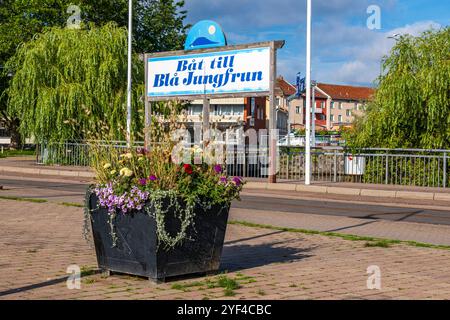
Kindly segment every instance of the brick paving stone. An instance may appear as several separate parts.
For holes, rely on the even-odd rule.
[[[173,289],[173,285],[207,280],[205,277],[175,281],[156,285],[143,278],[118,275],[107,277],[97,274],[81,278],[81,289],[69,290],[66,285],[67,267],[72,264],[87,268],[96,269],[95,251],[82,239],[82,209],[47,203],[32,203],[0,200],[0,213],[2,221],[0,229],[0,299],[205,299],[386,299],[450,299],[450,251],[446,250],[397,245],[388,248],[364,247],[365,241],[351,241],[319,235],[309,235],[233,225],[229,224],[222,258],[221,271],[227,271],[227,277],[249,276],[254,282],[241,281],[241,288],[234,291],[235,296],[226,297],[223,288],[190,287],[185,291]],[[366,271],[369,265],[378,265],[381,270],[381,290],[368,290],[366,284],[368,275]]]

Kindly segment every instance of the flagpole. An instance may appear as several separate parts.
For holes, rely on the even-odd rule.
[[[305,185],[310,185],[311,181],[311,117],[311,0],[307,0],[307,26],[306,61],[306,113],[306,130],[305,153]]]
[[[127,146],[131,148],[131,120],[132,88],[132,0],[129,0],[129,13],[128,36],[128,72],[127,76],[128,80],[127,89]]]

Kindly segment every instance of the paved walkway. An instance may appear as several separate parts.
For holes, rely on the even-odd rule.
[[[222,271],[228,270],[227,276],[238,280],[241,288],[227,293],[235,296],[227,296],[223,288],[208,288],[203,277],[176,281],[156,286],[145,279],[121,275],[116,275],[106,278],[98,274],[82,277],[81,289],[69,290],[66,286],[66,270],[69,265],[76,264],[86,271],[96,267],[94,251],[86,244],[81,235],[82,209],[55,205],[51,203],[35,203],[0,200],[0,253],[0,299],[222,299],[226,298],[237,299],[450,299],[450,251],[401,245],[397,245],[387,248],[365,246],[365,242],[345,240],[317,235],[309,235],[233,225],[229,225],[221,266]],[[370,266],[378,266],[381,272],[381,289],[368,290],[367,285],[368,275],[366,269]]]

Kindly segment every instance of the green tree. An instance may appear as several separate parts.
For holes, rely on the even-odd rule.
[[[11,77],[17,71],[10,68],[18,66],[18,62],[10,62],[14,57],[19,46],[29,41],[36,35],[54,26],[64,28],[71,14],[66,11],[71,4],[79,6],[83,24],[88,26],[93,25],[101,26],[112,21],[120,27],[126,27],[128,23],[128,0],[0,0],[0,120],[3,119],[13,136],[13,146],[18,146],[20,139],[18,128],[20,124],[19,118],[15,118],[7,112],[7,104],[8,100],[7,91]],[[150,52],[180,49],[185,38],[186,27],[183,22],[187,14],[182,9],[184,5],[184,1],[162,0],[134,0],[134,52]],[[9,69],[4,68],[9,60]]]
[[[127,30],[111,23],[101,27],[93,27],[80,30],[71,30],[64,28],[52,28],[21,47],[15,56],[7,65],[16,71],[8,91],[9,98],[7,114],[20,119],[20,133],[26,136],[33,136],[39,141],[64,141],[88,138],[97,139],[124,139],[126,115],[127,40]],[[133,95],[133,132],[143,134],[142,121],[142,103],[140,99],[143,92],[143,74],[142,61],[135,55],[133,72],[135,85]],[[12,66],[13,61],[18,65]]]
[[[356,120],[354,129],[346,135],[346,139],[351,146],[356,147],[420,148],[450,148],[450,26],[439,30],[429,30],[417,37],[407,35],[400,37],[389,56],[384,58],[383,65],[383,72],[379,79],[379,86],[373,100],[369,105],[365,116]]]

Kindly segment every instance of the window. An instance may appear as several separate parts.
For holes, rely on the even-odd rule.
[[[338,118],[338,122],[341,123],[342,123],[342,115],[339,115]]]
[[[300,114],[300,106],[296,106],[296,114]]]
[[[334,103],[332,100],[330,107],[332,109],[336,108],[335,107]]]
[[[226,115],[224,116],[237,115],[243,115],[244,111],[244,106],[242,105],[216,105],[212,106],[211,111],[215,116],[219,116]]]
[[[352,113],[350,109],[349,109],[347,110],[346,111],[346,116],[349,117],[353,114]]]
[[[330,121],[333,122],[334,120],[334,115],[330,115]]]
[[[263,108],[262,107],[258,107],[258,118],[261,120],[263,120],[264,116]]]
[[[243,115],[244,111],[244,107],[241,105],[234,105],[233,108],[233,115]]]
[[[356,101],[354,104],[354,109],[358,110],[358,104]]]
[[[341,110],[342,110],[343,105],[342,102],[339,102],[338,109]]]
[[[203,106],[201,105],[192,105],[188,107],[188,115],[198,115],[202,114]]]
[[[276,106],[280,107],[279,106],[281,105],[281,101],[280,98],[277,97],[276,100]]]
[[[222,105],[221,107],[222,115],[224,115],[228,116],[233,114],[233,107],[229,105]]]
[[[320,104],[320,108],[325,108],[325,103],[323,100]]]

